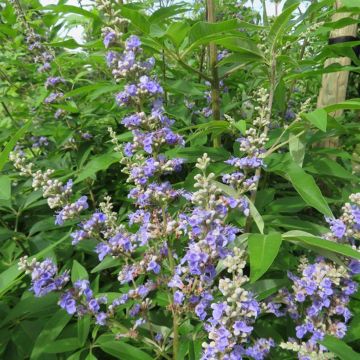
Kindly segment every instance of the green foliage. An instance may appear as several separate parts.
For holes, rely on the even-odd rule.
[[[146,56],[154,56],[157,64],[154,72],[165,90],[166,115],[175,120],[174,131],[184,136],[186,146],[169,149],[165,154],[170,158],[180,157],[185,160],[184,170],[170,178],[176,188],[192,192],[198,171],[193,164],[206,152],[211,159],[210,169],[215,175],[214,184],[226,195],[237,198],[242,196],[231,187],[220,183],[221,175],[232,172],[232,167],[223,162],[233,156],[241,156],[236,139],[244,136],[258,114],[259,97],[256,91],[262,87],[272,92],[271,126],[267,130],[268,141],[260,179],[248,199],[251,222],[237,211],[226,220],[245,231],[234,242],[248,253],[250,283],[246,286],[259,300],[266,299],[284,287],[289,287],[287,271],[295,271],[300,256],[305,255],[312,260],[319,254],[339,263],[345,258],[360,259],[359,253],[349,245],[330,242],[322,237],[329,229],[323,217],[336,217],[351,193],[359,192],[360,153],[359,144],[359,61],[353,53],[354,43],[327,45],[330,30],[359,22],[350,18],[334,23],[330,20],[335,11],[330,0],[317,2],[287,1],[278,17],[266,16],[243,2],[238,8],[233,1],[217,1],[217,22],[206,22],[204,7],[198,1],[190,2],[145,0],[123,5],[112,0],[113,10],[130,22],[121,25],[125,37],[135,34],[141,38]],[[93,250],[96,244],[92,239],[72,247],[70,234],[84,218],[57,227],[54,223],[54,211],[48,207],[40,192],[31,189],[31,181],[20,176],[9,161],[9,154],[17,144],[32,161],[36,170],[54,169],[54,178],[74,181],[74,195],[88,195],[92,210],[98,209],[105,196],[110,195],[122,226],[133,206],[127,195],[131,187],[122,171],[123,156],[115,147],[131,140],[133,135],[120,123],[127,111],[115,105],[114,95],[124,89],[124,81],[115,82],[105,60],[106,51],[101,40],[101,30],[109,24],[98,6],[73,6],[62,0],[55,5],[42,6],[38,0],[21,1],[25,23],[37,33],[55,56],[50,74],[65,77],[64,102],[47,105],[43,101],[52,91],[44,88],[45,76],[39,72],[26,43],[24,29],[10,1],[0,1],[0,316],[0,359],[67,359],[71,360],[118,359],[131,360],[170,359],[172,355],[170,344],[172,337],[169,293],[161,292],[152,298],[153,313],[147,325],[141,326],[133,338],[122,336],[131,330],[127,317],[129,305],[120,309],[118,322],[113,324],[113,331],[98,325],[88,316],[75,319],[57,306],[58,298],[51,294],[38,300],[28,291],[29,281],[18,267],[18,260],[26,254],[31,259],[53,258],[60,269],[71,269],[71,282],[88,278],[96,296],[107,295],[111,300],[123,295],[116,278],[123,260],[106,257],[100,264]],[[358,359],[360,348],[360,313],[358,293],[351,308],[355,315],[343,340],[327,336],[322,343],[340,359]],[[316,102],[322,75],[341,71],[350,71],[347,100],[317,109]],[[204,339],[201,321],[190,315],[180,326],[180,344],[178,359],[199,360]],[[220,118],[206,117],[202,109],[208,105],[204,96],[214,78],[207,54],[209,44],[216,44],[218,52],[227,51],[227,55],[215,65],[219,80],[225,84],[220,90]],[[268,333],[277,341],[286,341],[289,337],[287,320],[276,319],[270,326],[266,315],[255,329],[257,334]],[[344,67],[336,63],[324,68],[326,58],[349,56],[353,63]],[[343,0],[344,10],[359,14],[359,0]],[[175,240],[177,255],[183,254],[187,245],[181,236]],[[49,146],[33,147],[34,137],[48,137]],[[84,38],[76,40],[69,35],[79,24]],[[161,333],[166,340],[160,345],[153,342],[152,333]],[[337,138],[337,148],[325,147],[324,140]],[[292,357],[274,352],[270,359],[288,359]],[[66,112],[65,118],[56,119],[53,113],[60,109]],[[165,211],[176,215],[182,210],[170,205]],[[118,144],[109,136],[108,127],[114,128]],[[221,147],[213,147],[215,138],[221,138]],[[193,103],[193,109],[184,106],[185,102]],[[217,277],[223,268],[219,263]]]

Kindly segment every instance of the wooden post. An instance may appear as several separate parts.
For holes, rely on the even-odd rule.
[[[324,74],[322,77],[322,83],[317,102],[317,108],[321,108],[326,106],[332,104],[344,101],[346,96],[349,74],[348,70]],[[332,30],[330,34],[330,38],[333,38],[347,36],[357,36],[357,24],[352,24],[341,28]],[[334,63],[337,63],[343,66],[351,65],[351,59],[347,57],[341,57],[339,58],[333,58],[327,59],[324,65],[326,67]],[[334,137],[326,140],[320,144],[320,146],[329,147],[336,147],[338,144],[338,138]],[[335,13],[332,18],[332,21],[335,22],[341,19],[350,17],[357,18],[349,13],[342,12],[340,13]],[[329,115],[336,117],[342,114],[343,110],[337,110]],[[336,0],[335,7],[337,10],[342,6],[341,1]]]

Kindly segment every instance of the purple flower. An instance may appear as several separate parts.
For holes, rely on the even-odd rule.
[[[235,336],[236,335],[240,335],[242,333],[246,333],[244,334],[251,333],[253,329],[253,327],[252,326],[248,326],[244,321],[236,321],[233,326]]]
[[[131,309],[129,312],[129,315],[132,317],[134,317],[140,312],[141,308],[140,304],[135,304]]]
[[[211,306],[211,307],[213,310],[212,314],[214,319],[216,320],[220,320],[223,314],[226,310],[228,307],[227,303],[225,302],[221,303],[213,303]]]
[[[338,219],[334,219],[326,218],[327,222],[330,224],[330,228],[334,236],[338,238],[338,239],[342,239],[345,234],[346,230],[346,226],[343,221],[342,221]]]
[[[154,260],[151,260],[148,265],[147,270],[148,271],[152,271],[156,274],[158,274],[160,272],[161,268],[159,264]]]
[[[52,92],[46,99],[45,97],[44,103],[47,104],[51,104],[62,98],[63,98],[64,94],[61,92]]]
[[[116,33],[113,31],[108,31],[104,37],[103,41],[105,48],[107,48],[111,45],[116,41]]]
[[[178,305],[182,304],[183,300],[184,300],[185,296],[181,291],[177,290],[174,294],[174,303]]]
[[[132,50],[130,51],[136,50],[141,46],[141,42],[139,38],[135,35],[131,35],[126,41],[125,44],[125,49],[128,50]]]
[[[65,292],[60,299],[59,303],[60,307],[67,311],[67,313],[71,315],[75,313],[76,313],[77,309],[76,306],[76,302],[74,298],[72,296],[70,292]]]
[[[352,259],[349,264],[350,265],[348,265],[352,275],[356,275],[360,274],[360,261],[358,260]]]
[[[104,326],[105,324],[106,326],[107,314],[103,312],[99,312],[95,317],[96,317],[96,324]]]
[[[59,77],[55,77],[49,76],[51,77],[48,77],[45,83],[45,88],[48,89],[54,87],[59,84],[61,83],[65,83],[65,80],[63,78]]]

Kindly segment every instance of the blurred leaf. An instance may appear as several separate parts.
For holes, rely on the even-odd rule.
[[[130,20],[132,25],[133,25],[143,32],[144,34],[148,34],[150,31],[150,24],[147,17],[141,13],[140,14],[140,10],[135,10],[125,6],[121,6],[121,15],[126,18]]]
[[[306,146],[302,140],[299,136],[295,136],[293,133],[289,133],[289,151],[291,156],[294,161],[298,166],[302,167],[303,162],[305,155],[305,148]]]
[[[158,10],[154,11],[152,15],[150,16],[149,21],[152,23],[158,23],[162,22],[166,19],[171,17],[185,12],[189,10],[190,9],[183,6],[186,4],[177,4],[165,7],[160,7]]]
[[[324,109],[320,109],[320,108],[310,113],[304,114],[304,117],[311,123],[318,128],[324,132],[326,132],[327,126],[327,113]]]
[[[275,18],[275,20],[270,29],[269,35],[269,39],[271,44],[271,51],[274,51],[279,42],[279,41],[285,33],[288,26],[288,24],[294,10],[298,8],[299,4],[299,2],[296,3],[289,6],[285,9],[283,11],[280,15]]]
[[[11,180],[9,176],[4,175],[0,175],[0,200],[10,200],[11,196]]]
[[[24,272],[18,269],[18,263],[16,262],[15,264],[11,266],[0,274],[0,295],[4,294],[5,292],[11,288],[16,281],[19,276]],[[38,260],[40,259],[54,248],[59,245],[65,240],[68,238],[69,234],[70,233],[66,233],[61,239],[54,243],[50,245],[38,253],[33,256],[30,257],[29,260],[35,258]]]
[[[360,354],[355,352],[351,347],[341,340],[337,338],[332,336],[326,335],[324,339],[324,340],[318,342],[323,345],[329,350],[333,353],[337,355],[341,360],[360,360]]]
[[[3,169],[4,165],[8,162],[8,158],[9,154],[14,148],[17,142],[28,130],[33,120],[29,120],[20,128],[8,142],[3,150],[0,154],[0,171]]]
[[[100,19],[98,15],[93,12],[88,11],[81,7],[79,7],[71,5],[49,5],[41,8],[45,10],[47,10],[48,9],[58,13],[66,13],[66,14],[70,13],[74,13],[80,15],[100,21]]]
[[[89,177],[91,177],[95,175],[98,171],[106,170],[111,165],[116,162],[117,162],[121,159],[122,155],[122,154],[113,152],[115,153],[108,153],[100,155],[97,156],[92,158],[82,169],[80,169],[77,177],[74,183],[78,183]]]

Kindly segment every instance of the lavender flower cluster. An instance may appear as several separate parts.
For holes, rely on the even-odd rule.
[[[351,276],[360,272],[359,262],[350,261],[347,268],[320,257],[312,264],[306,259],[301,261],[297,274],[288,274],[293,288],[282,290],[269,301],[259,302],[253,293],[245,288],[248,279],[244,272],[246,262],[245,253],[235,242],[242,229],[228,224],[228,215],[233,211],[246,217],[250,214],[249,203],[245,195],[254,190],[259,179],[257,170],[263,166],[264,147],[268,139],[266,129],[269,124],[268,96],[264,90],[259,91],[259,105],[256,109],[258,115],[250,129],[238,141],[241,155],[225,162],[236,170],[222,176],[222,180],[235,196],[226,195],[215,179],[215,174],[209,173],[210,159],[205,153],[195,164],[200,173],[195,176],[195,191],[190,193],[173,187],[165,177],[181,169],[184,160],[176,158],[168,159],[164,153],[168,147],[184,146],[184,139],[170,128],[174,122],[166,116],[162,98],[164,90],[152,74],[155,60],[144,56],[140,39],[133,34],[123,43],[119,30],[108,27],[103,29],[103,43],[106,48],[123,46],[124,52],[109,51],[105,59],[116,82],[125,86],[116,96],[117,106],[131,110],[122,120],[122,125],[132,132],[133,139],[123,147],[124,157],[122,162],[132,188],[128,195],[137,209],[129,215],[128,225],[120,225],[109,196],[95,212],[78,224],[78,228],[71,234],[73,246],[88,239],[97,239],[95,250],[100,262],[110,256],[118,259],[121,267],[118,277],[122,294],[110,303],[105,296],[95,297],[87,279],[81,279],[65,289],[69,281],[69,272],[60,273],[52,260],[48,259],[42,262],[21,258],[19,267],[31,275],[31,291],[38,297],[54,291],[62,292],[58,305],[70,314],[79,316],[92,315],[98,324],[111,326],[112,320],[124,305],[130,306],[128,313],[132,326],[128,333],[119,336],[136,336],[137,328],[148,322],[148,312],[154,306],[149,295],[155,290],[171,290],[171,299],[168,309],[176,319],[191,311],[203,324],[208,338],[203,344],[202,360],[239,360],[246,358],[261,360],[267,357],[275,344],[272,339],[256,338],[254,331],[255,324],[261,313],[271,313],[277,316],[290,316],[296,323],[296,338],[280,344],[280,348],[296,351],[301,360],[331,356],[325,347],[318,343],[327,333],[341,338],[345,335],[351,314],[348,304],[357,287]],[[70,179],[66,184],[50,178],[54,171],[33,171],[34,164],[28,162],[24,153],[20,150],[9,155],[21,175],[33,177],[33,189],[41,189],[51,209],[57,209],[55,224],[62,225],[67,219],[79,219],[80,213],[88,208],[86,195],[73,202],[73,184]],[[360,194],[351,195],[351,203],[345,204],[343,214],[339,219],[328,219],[331,231],[326,237],[330,241],[349,242],[355,247],[355,240],[359,239],[360,219]],[[187,202],[180,214],[172,214],[168,209],[170,204],[183,196]],[[64,79],[49,77],[45,88],[54,88],[64,83]],[[55,90],[45,102],[51,103],[62,97]],[[186,242],[186,249],[176,251],[178,241]],[[110,128],[111,139],[118,146],[115,132]],[[153,340],[160,343],[162,335],[158,333]],[[34,40],[32,49],[41,49]],[[221,275],[219,269],[226,270],[227,275]]]
[[[357,284],[351,277],[360,274],[360,264],[358,260],[344,258],[341,266],[322,257],[318,257],[313,264],[303,257],[298,268],[298,275],[289,273],[289,278],[293,283],[291,291],[283,289],[276,295],[273,301],[269,301],[265,306],[267,312],[274,313],[277,317],[288,315],[296,322],[296,339],[291,338],[286,342],[280,344],[281,348],[298,352],[299,360],[310,360],[314,358],[328,359],[333,357],[326,347],[318,343],[327,335],[331,335],[341,339],[347,333],[347,325],[352,315],[348,307],[351,297],[357,290]],[[350,244],[356,250],[360,251],[356,246],[360,233],[360,193],[350,195],[349,202],[342,207],[342,215],[337,219],[326,219],[330,226],[330,232],[324,235],[325,240]]]
[[[71,201],[73,193],[73,182],[70,178],[65,185],[57,179],[50,179],[54,171],[49,169],[44,172],[40,170],[33,172],[34,164],[28,161],[25,153],[21,150],[10,152],[9,157],[12,162],[13,162],[14,166],[20,173],[20,175],[32,177],[32,187],[36,190],[42,189],[43,197],[47,199],[48,204],[51,209],[58,209],[55,220],[55,224],[62,225],[65,220],[78,218],[79,214],[84,210],[88,208],[87,198],[86,196],[82,196],[74,202]]]
[[[261,311],[259,302],[255,299],[253,294],[242,287],[249,279],[243,274],[243,270],[246,264],[243,251],[236,247],[232,251],[224,260],[224,266],[232,277],[230,278],[226,277],[219,280],[219,289],[223,297],[221,302],[213,302],[210,306],[212,311],[210,316],[206,319],[205,329],[208,333],[209,343],[203,343],[204,351],[202,358],[203,360],[218,359],[241,359],[245,357],[251,358],[257,360],[262,360],[269,354],[270,349],[275,346],[274,340],[261,338],[256,340],[251,346],[251,335],[253,335],[254,324]]]
[[[38,65],[37,69],[39,73],[50,73],[52,69],[52,64],[55,57],[53,52],[44,43],[40,35],[36,34],[33,28],[29,24],[26,19],[20,4],[20,2],[11,0],[17,17],[24,29],[26,42],[29,50],[33,57],[33,61]],[[53,90],[45,99],[44,104],[52,104],[57,103],[64,99],[64,94],[61,86],[67,83],[62,77],[56,76],[48,76],[45,82],[44,86],[46,90]],[[66,113],[64,109],[59,108],[54,115],[56,119],[63,117]]]

